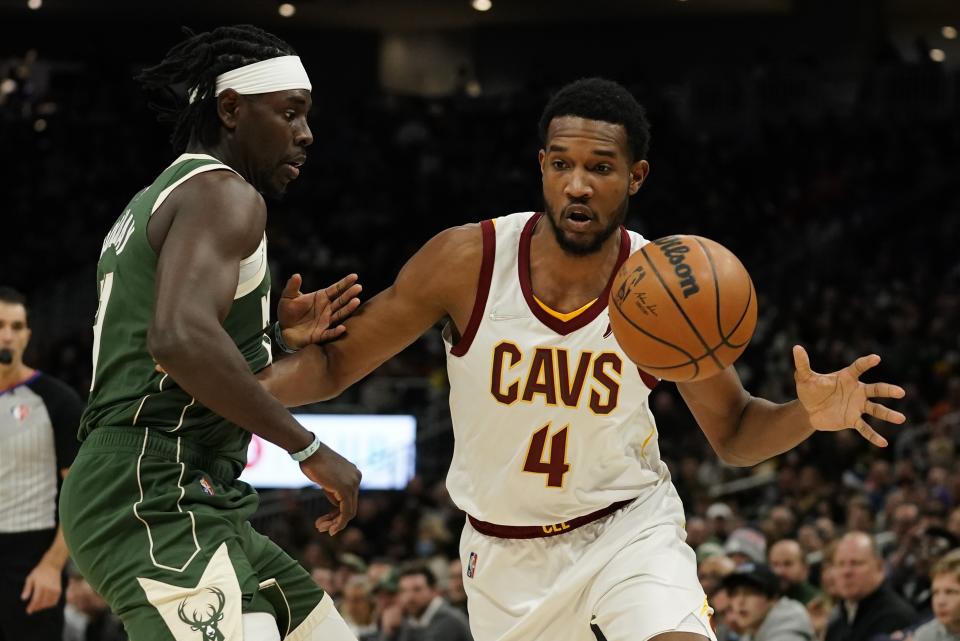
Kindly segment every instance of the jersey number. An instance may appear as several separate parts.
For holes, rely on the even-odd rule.
[[[565,426],[550,438],[550,446],[547,460],[545,462],[544,457],[547,438],[551,426],[549,423],[533,434],[524,465],[523,471],[543,474],[547,474],[546,486],[551,487],[562,487],[565,474],[569,471],[569,465],[566,461],[566,451],[567,437],[569,425]]]
[[[90,390],[93,390],[96,378],[103,325],[107,307],[112,290],[114,273],[110,272],[105,274],[103,279],[99,282],[99,300],[94,327],[93,328],[94,335],[93,350],[93,364],[91,376],[91,385]]]

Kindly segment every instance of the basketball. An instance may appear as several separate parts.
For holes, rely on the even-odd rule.
[[[721,244],[706,238],[690,235],[672,235],[651,242],[630,256],[618,271],[610,291],[609,312],[611,329],[622,348],[641,370],[665,380],[680,382],[703,380],[717,374],[734,362],[744,351],[754,332],[757,319],[757,301],[751,278],[740,260]]]

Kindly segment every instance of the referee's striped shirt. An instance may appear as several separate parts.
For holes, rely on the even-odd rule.
[[[29,379],[11,387],[0,391],[0,533],[17,533],[56,528],[56,503],[61,471],[71,465],[78,449],[77,432],[83,403],[77,393],[63,383],[37,370]]]

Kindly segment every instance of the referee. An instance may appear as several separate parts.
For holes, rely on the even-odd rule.
[[[66,474],[77,450],[77,432],[82,405],[79,395],[61,381],[24,365],[22,357],[30,338],[24,295],[8,287],[0,287],[0,641],[60,641],[63,633],[63,568],[69,554],[56,518],[56,501],[59,483]]]

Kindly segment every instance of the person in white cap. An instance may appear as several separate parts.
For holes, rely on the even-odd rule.
[[[361,472],[296,422],[290,412],[262,389],[255,375],[272,365],[271,338],[282,347],[285,340],[330,338],[344,331],[338,321],[357,307],[355,275],[312,295],[299,295],[299,277],[291,279],[283,293],[279,316],[301,317],[293,296],[312,313],[315,323],[281,335],[269,323],[270,274],[267,265],[265,196],[279,196],[297,176],[313,138],[306,118],[311,105],[311,83],[299,58],[286,42],[253,26],[239,25],[188,36],[157,65],[140,73],[142,84],[176,100],[162,110],[163,117],[174,122],[173,145],[179,157],[131,200],[103,241],[98,268],[99,307],[94,328],[93,379],[88,405],[80,423],[81,450],[61,494],[60,511],[66,542],[81,573],[123,621],[131,641],[317,640],[346,641],[354,639],[330,600],[295,561],[247,522],[257,506],[256,492],[239,480],[252,432],[289,451],[308,478],[323,486],[336,511],[323,518],[322,527],[335,534],[354,516]]]

